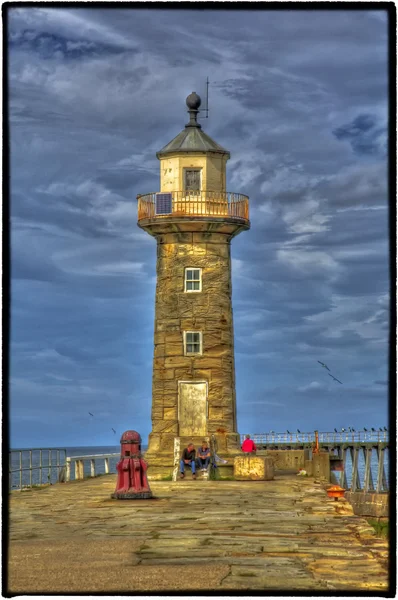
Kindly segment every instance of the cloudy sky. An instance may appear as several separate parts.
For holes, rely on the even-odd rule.
[[[150,431],[156,242],[137,227],[136,194],[159,190],[159,163],[154,154],[182,130],[187,120],[185,97],[193,90],[204,96],[206,76],[210,79],[210,118],[202,122],[204,130],[229,151],[227,190],[249,195],[252,229],[239,235],[232,243],[233,295],[239,432],[252,432],[374,427],[387,426],[387,391],[389,312],[387,164],[387,15],[383,11],[211,10],[56,8],[49,7],[9,9],[9,96],[11,135],[12,292],[11,351],[11,442],[13,446],[68,445],[112,445],[120,439],[112,433],[135,427],[145,438]],[[316,360],[324,361],[343,385],[332,380]]]

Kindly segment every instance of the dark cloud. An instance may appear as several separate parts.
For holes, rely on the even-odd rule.
[[[92,58],[98,57],[104,54],[110,54],[124,52],[126,49],[110,44],[102,44],[88,40],[82,39],[71,40],[61,35],[57,35],[53,33],[43,33],[30,29],[26,29],[15,33],[11,32],[9,36],[9,48],[12,49],[16,48],[28,52],[37,53],[41,59],[78,59],[91,57]]]
[[[353,121],[340,127],[335,129],[333,133],[338,140],[348,141],[355,153],[364,155],[385,154],[387,149],[387,131],[386,127],[381,127],[377,125],[377,120],[374,115],[366,114],[360,114]]]

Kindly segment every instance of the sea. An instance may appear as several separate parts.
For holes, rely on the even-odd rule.
[[[40,470],[40,449],[11,450],[9,461],[9,490],[16,490],[34,485],[49,484],[54,484],[58,482],[59,476],[65,464],[65,457],[88,456],[110,454],[116,455],[109,458],[109,473],[116,473],[116,465],[120,458],[120,445],[115,446],[95,446],[73,447],[58,449],[41,449],[42,468]],[[374,485],[377,479],[378,461],[376,452],[373,449],[371,467]],[[364,456],[360,452],[358,468],[361,486],[363,486],[365,471]],[[352,476],[352,467],[349,453],[348,452],[346,466],[347,487],[351,486]],[[105,469],[104,459],[97,459],[95,463],[97,475],[105,474]],[[388,448],[385,452],[385,477],[389,488],[389,463]],[[84,476],[90,477],[91,473],[90,461],[86,460],[84,464]],[[74,462],[71,466],[71,479],[74,479]],[[341,473],[335,472],[336,476],[341,483]],[[142,445],[142,452],[146,450],[147,446]],[[32,470],[29,468],[32,463]]]

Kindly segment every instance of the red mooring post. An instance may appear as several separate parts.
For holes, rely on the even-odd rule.
[[[117,469],[118,475],[116,489],[111,498],[124,499],[145,499],[152,498],[152,493],[149,487],[146,474],[147,468],[147,464],[142,457],[141,450],[141,437],[139,433],[133,430],[130,430],[123,433],[120,441],[121,445],[121,458],[117,465]]]

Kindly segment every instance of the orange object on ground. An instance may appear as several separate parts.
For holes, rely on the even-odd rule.
[[[342,497],[344,497],[345,489],[338,485],[335,485],[327,489],[327,495],[331,498],[335,498],[333,499],[337,500]]]

